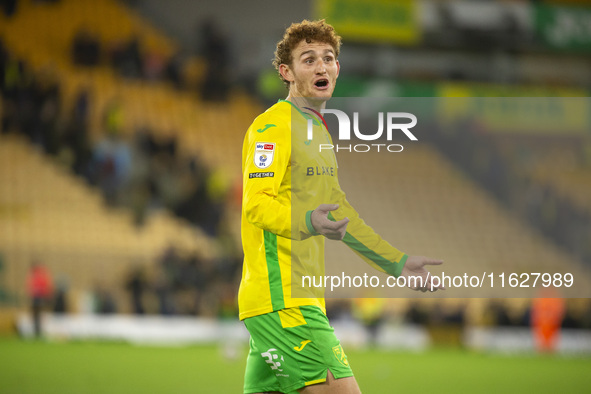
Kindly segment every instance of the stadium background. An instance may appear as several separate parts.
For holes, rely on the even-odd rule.
[[[1,59],[0,200],[0,325],[3,362],[0,374],[9,392],[39,392],[39,386],[63,392],[179,391],[232,392],[240,390],[246,333],[235,320],[241,257],[239,233],[240,191],[240,152],[243,134],[255,116],[286,93],[270,65],[275,43],[290,22],[325,16],[343,36],[342,71],[335,96],[459,97],[588,97],[591,86],[591,6],[584,1],[382,1],[332,0],[252,3],[232,1],[3,0],[0,16]],[[444,258],[448,263],[469,262],[475,255],[493,271],[535,272],[560,260],[561,267],[588,275],[591,258],[591,139],[589,123],[570,129],[529,127],[498,132],[493,126],[462,119],[404,158],[404,165],[386,169],[401,191],[395,196],[378,193],[361,214],[381,232],[389,230],[384,210],[397,219],[396,230],[388,237],[402,249]],[[591,349],[591,305],[587,298],[565,300],[561,337],[556,355],[537,355],[529,324],[533,300],[473,298],[419,301],[415,299],[329,300],[329,315],[350,351],[363,390],[383,393],[403,379],[407,391],[467,391],[479,383],[489,390],[586,391]],[[33,262],[45,265],[53,281],[51,301],[46,304],[43,326],[47,342],[16,340],[33,337],[27,280]],[[381,190],[379,178],[356,166],[344,155],[338,162],[352,176],[342,185],[354,202],[363,190]],[[185,349],[126,346],[119,341],[137,344],[197,345]],[[497,118],[511,118],[506,105],[499,105]],[[401,363],[408,363],[404,378],[395,374]],[[103,359],[123,361],[106,369]]]

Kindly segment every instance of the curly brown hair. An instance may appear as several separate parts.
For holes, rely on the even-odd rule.
[[[281,64],[291,65],[293,60],[292,55],[293,50],[303,39],[308,43],[315,41],[322,43],[326,43],[332,46],[335,53],[335,58],[339,55],[341,43],[341,37],[337,34],[332,26],[321,19],[322,20],[312,21],[304,20],[300,23],[293,23],[286,30],[282,39],[277,44],[273,64],[278,72]],[[288,88],[290,83],[279,74],[280,77]]]

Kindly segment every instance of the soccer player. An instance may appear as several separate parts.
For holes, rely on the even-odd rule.
[[[393,276],[421,276],[424,280],[418,291],[432,289],[425,265],[437,265],[443,262],[420,256],[409,256],[393,247],[367,226],[348,202],[338,183],[336,159],[332,151],[318,151],[319,143],[331,140],[320,112],[332,95],[340,69],[338,58],[341,42],[333,27],[323,21],[305,21],[289,26],[276,49],[274,63],[289,92],[286,100],[281,100],[255,119],[245,135],[242,158],[243,178],[242,240],[245,257],[239,295],[239,313],[251,336],[245,376],[244,393],[361,393],[342,347],[327,319],[323,297],[292,297],[292,268],[310,266],[324,267],[324,239],[341,240],[370,265]],[[314,139],[292,138],[294,124],[314,124]],[[296,202],[307,209],[300,214],[293,207]],[[303,179],[303,185],[291,181]]]

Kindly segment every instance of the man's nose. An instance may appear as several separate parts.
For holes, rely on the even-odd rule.
[[[324,63],[322,62],[318,62],[316,69],[316,73],[319,74],[325,74],[326,72],[326,68]]]

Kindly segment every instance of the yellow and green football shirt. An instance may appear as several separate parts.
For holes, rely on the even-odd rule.
[[[320,149],[320,144],[333,144],[322,118],[309,109],[302,110],[288,101],[281,100],[255,119],[245,135],[242,154],[243,196],[241,231],[244,256],[242,278],[238,295],[240,320],[250,317],[297,306],[314,305],[326,310],[323,296],[303,297],[299,294],[292,294],[292,271],[324,273],[324,237],[317,234],[311,224],[310,213],[321,204],[339,204],[339,208],[329,214],[329,219],[338,221],[346,217],[350,220],[343,242],[374,268],[398,277],[408,256],[382,239],[372,228],[365,224],[353,207],[349,203],[339,185],[336,158],[332,149]],[[312,124],[313,138],[309,139],[307,128],[308,122]]]

